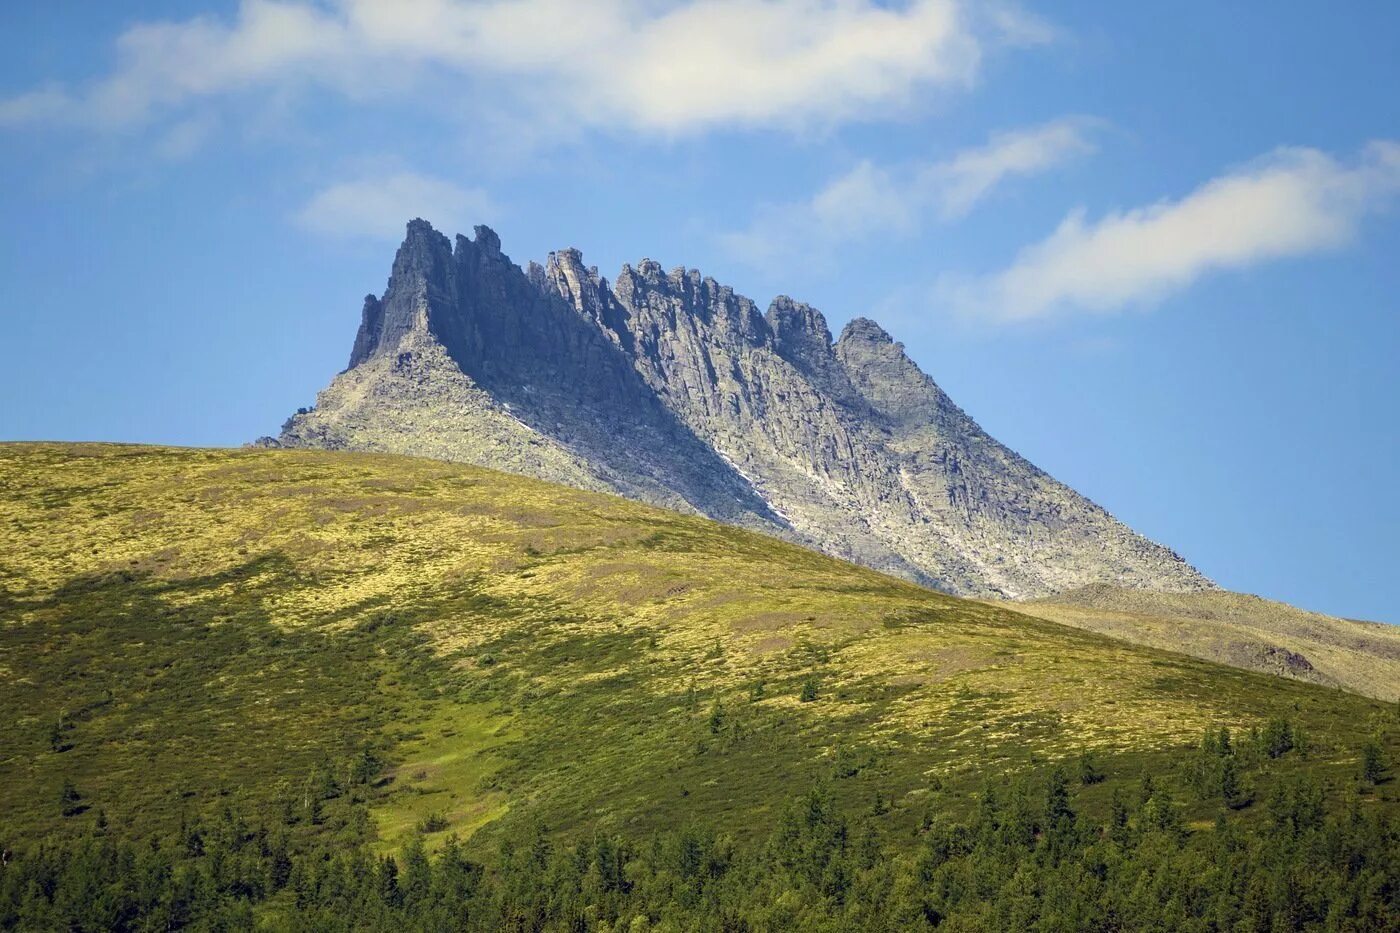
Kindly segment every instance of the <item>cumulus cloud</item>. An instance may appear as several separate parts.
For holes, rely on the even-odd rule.
[[[994,135],[985,146],[959,152],[948,159],[887,167],[864,160],[803,201],[764,207],[746,230],[724,235],[721,240],[735,256],[760,264],[794,260],[800,252],[821,256],[842,242],[877,232],[911,234],[931,218],[950,222],[967,214],[1007,178],[1039,174],[1095,149],[1090,132],[1098,121],[1075,117]]]
[[[423,217],[442,229],[459,229],[482,218],[496,215],[497,209],[487,194],[479,189],[461,187],[441,179],[409,172],[401,172],[383,177],[364,177],[332,185],[315,194],[295,215],[296,222],[310,231],[336,237],[396,240],[401,239],[406,218]]]
[[[1183,198],[1108,215],[1092,222],[1082,210],[1073,211],[1048,238],[1021,251],[1006,270],[979,279],[944,284],[949,299],[963,312],[1001,321],[1021,321],[1077,312],[1111,313],[1152,303],[1212,272],[1248,267],[1263,262],[1338,248],[1353,240],[1365,215],[1384,208],[1400,193],[1400,142],[1373,142],[1349,165],[1315,149],[1282,148],[1247,166],[1207,182]]]
[[[1049,36],[1040,22],[1001,5],[978,26],[963,0],[574,0],[383,0],[243,0],[233,21],[212,17],[143,24],[127,30],[116,43],[117,64],[110,74],[84,89],[46,88],[0,102],[0,122],[64,121],[95,125],[140,123],[220,95],[303,82],[356,96],[378,94],[387,82],[399,86],[416,70],[444,72],[465,81],[492,80],[533,107],[565,111],[578,123],[674,135],[718,126],[834,124],[905,106],[927,88],[965,86],[974,80],[986,43],[1019,44]]]

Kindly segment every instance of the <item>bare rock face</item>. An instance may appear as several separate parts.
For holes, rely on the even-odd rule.
[[[383,298],[367,305],[348,368],[321,394],[316,408],[291,417],[278,440],[284,445],[368,449],[435,457],[506,469],[585,488],[605,490],[675,509],[710,514],[725,521],[768,529],[779,523],[748,482],[659,403],[622,350],[534,275],[529,276],[504,255],[494,232],[478,226],[474,241],[458,235],[454,245],[422,220],[410,223]]]
[[[277,444],[381,450],[459,460],[622,495],[765,531],[960,595],[1036,597],[1099,581],[1151,589],[1196,590],[1214,586],[1175,554],[1133,533],[1101,509],[989,437],[874,322],[857,318],[834,340],[820,311],[782,295],[762,314],[752,301],[698,272],[644,260],[609,282],[570,248],[523,270],[502,253],[498,237],[484,226],[453,243],[419,219],[411,222],[383,297],[367,297],[348,368],[319,396],[317,406],[291,417]]]

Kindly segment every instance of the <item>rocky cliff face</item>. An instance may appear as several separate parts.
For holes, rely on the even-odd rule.
[[[692,269],[664,270],[650,259],[623,269],[611,284],[569,248],[523,270],[502,253],[497,236],[484,226],[453,243],[419,219],[410,223],[383,297],[368,296],[348,367],[319,395],[316,407],[291,417],[275,444],[403,452],[485,465],[621,495],[767,531],[854,561],[964,595],[1036,597],[1095,582],[1154,589],[1202,589],[1213,585],[1172,552],[1137,535],[1101,509],[989,437],[874,322],[857,318],[834,341],[821,312],[783,295],[762,314],[752,301]]]

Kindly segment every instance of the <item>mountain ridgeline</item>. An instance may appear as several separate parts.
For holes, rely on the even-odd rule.
[[[401,453],[471,463],[622,496],[751,528],[959,595],[1020,598],[1043,596],[1094,583],[1160,590],[1208,590],[1214,585],[1174,553],[1136,534],[1105,511],[990,437],[935,384],[876,322],[857,317],[834,340],[820,311],[782,295],[763,314],[752,301],[692,269],[665,270],[651,259],[625,266],[611,284],[570,248],[522,269],[503,254],[498,236],[485,226],[452,242],[421,219],[410,222],[383,297],[367,296],[348,368],[318,395],[316,407],[294,414],[271,445]]]

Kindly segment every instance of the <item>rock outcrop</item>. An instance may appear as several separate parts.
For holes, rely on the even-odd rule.
[[[632,498],[757,529],[961,595],[1031,598],[1101,581],[1142,589],[1197,590],[1213,585],[1174,553],[1132,532],[1103,510],[986,435],[876,323],[858,317],[834,340],[820,311],[782,295],[763,314],[752,301],[693,269],[664,269],[651,259],[625,266],[611,284],[570,248],[522,269],[502,253],[498,236],[485,226],[453,243],[422,220],[411,221],[383,297],[367,296],[348,367],[319,396],[315,407],[292,416],[275,444],[389,451],[475,463]]]

